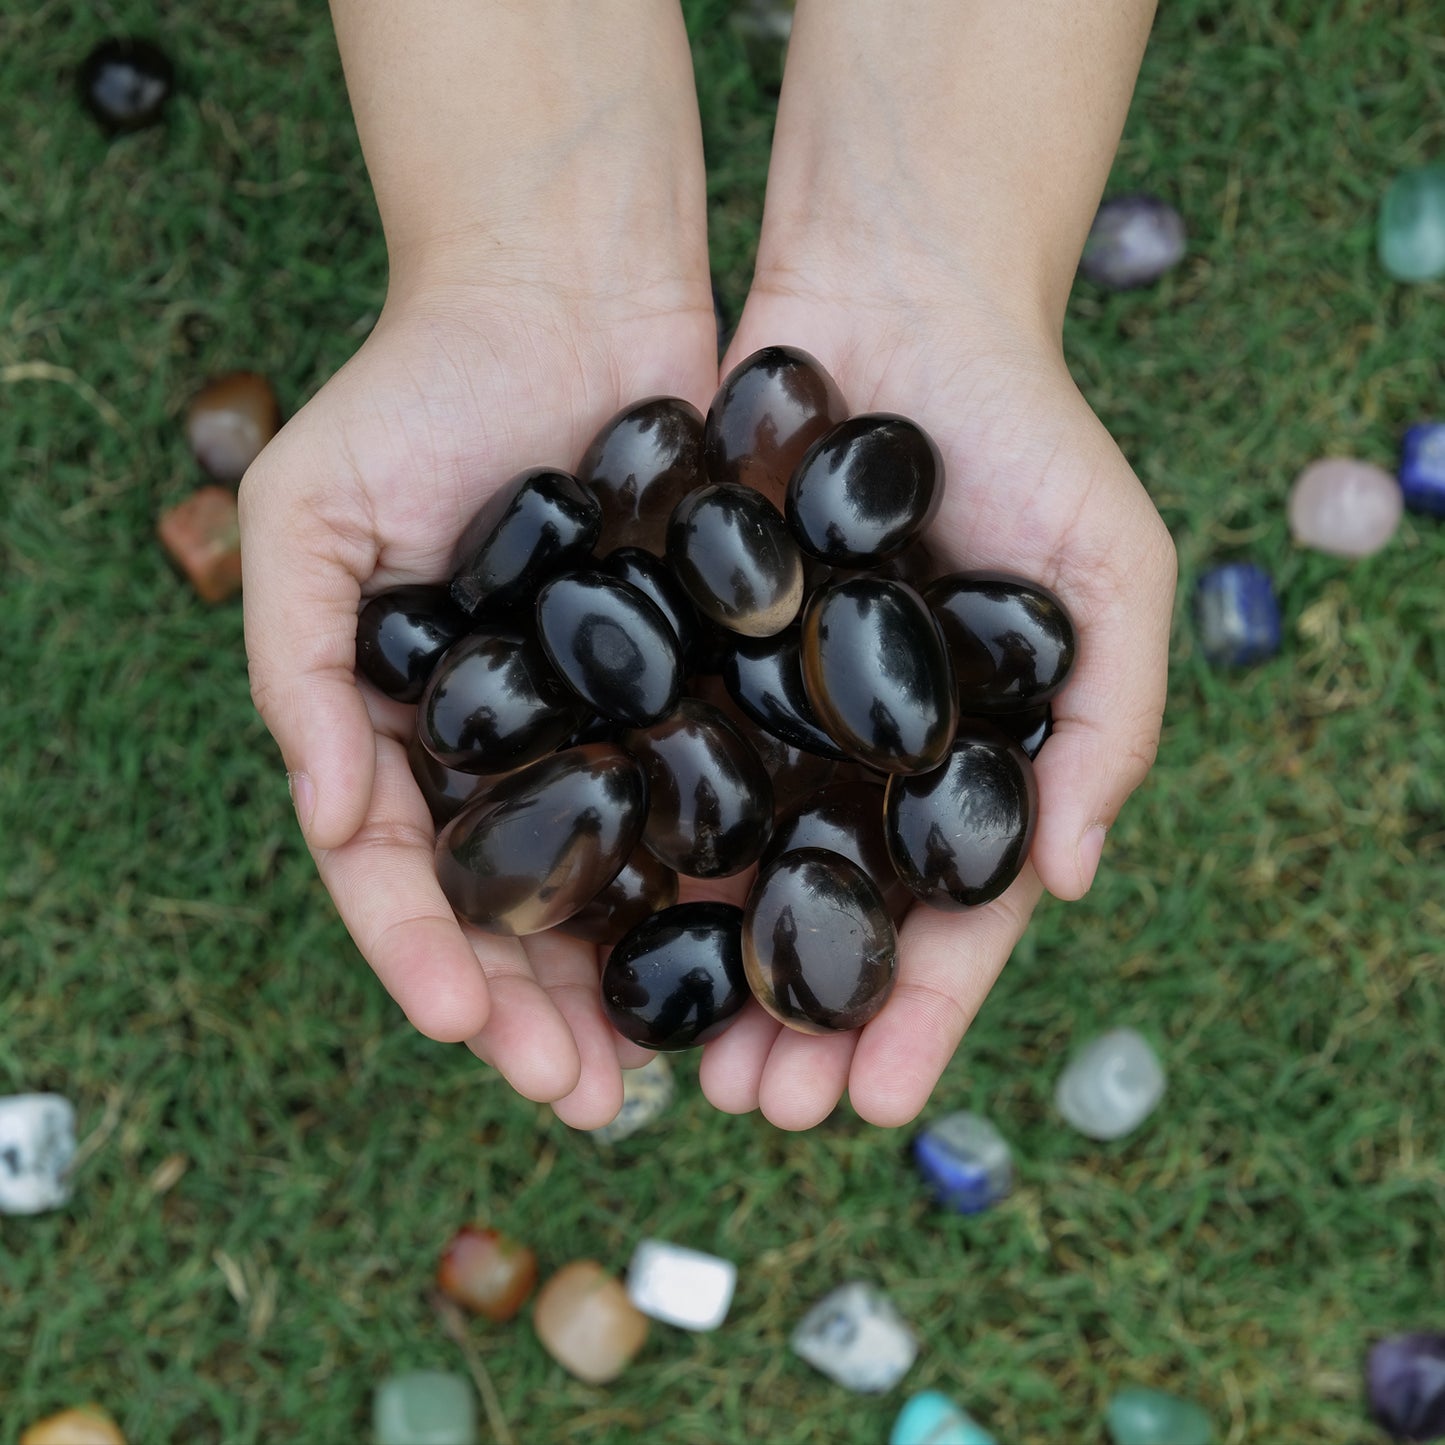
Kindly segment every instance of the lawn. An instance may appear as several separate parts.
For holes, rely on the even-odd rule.
[[[638,1237],[673,1239],[738,1261],[740,1289],[725,1328],[697,1338],[658,1326],[636,1365],[608,1389],[572,1382],[543,1354],[526,1321],[471,1332],[519,1441],[882,1442],[906,1391],[934,1386],[955,1395],[1004,1442],[1103,1442],[1102,1406],[1123,1383],[1151,1384],[1201,1401],[1230,1445],[1356,1445],[1366,1439],[1360,1360],[1378,1334],[1445,1324],[1445,1017],[1445,528],[1410,515],[1386,551],[1354,564],[1291,549],[1283,498],[1305,461],[1341,451],[1392,466],[1404,426],[1445,409],[1445,285],[1390,284],[1373,256],[1377,198],[1397,169],[1445,156],[1445,45],[1435,0],[1170,0],[1160,14],[1110,188],[1162,192],[1188,219],[1191,255],[1154,290],[1111,296],[1080,283],[1070,308],[1067,348],[1079,382],[1138,470],[1178,541],[1182,572],[1168,717],[1158,766],[1113,833],[1100,880],[1085,903],[1044,906],[938,1088],[928,1113],[977,1108],[1014,1143],[1020,1187],[1002,1207],[968,1219],[933,1211],[904,1159],[905,1136],[867,1128],[847,1111],[801,1137],[710,1110],[684,1058],[668,1123],[609,1151],[512,1095],[463,1049],[424,1041],[399,1017],[339,925],[297,835],[275,749],[248,701],[239,606],[197,602],[152,541],[155,515],[198,482],[178,421],[202,378],[240,365],[268,371],[293,411],[348,357],[374,321],[385,291],[385,257],[324,9],[290,0],[244,0],[224,11],[119,0],[93,7],[44,0],[0,20],[0,550],[4,695],[0,722],[0,1093],[56,1089],[76,1102],[84,1144],[71,1205],[38,1218],[0,1218],[0,1440],[37,1416],[92,1397],[113,1410],[134,1445],[367,1439],[371,1388],[389,1370],[462,1364],[425,1299],[438,1250],[458,1224],[479,1216],[533,1243],[546,1270],[585,1255],[621,1272]],[[772,117],[718,0],[691,0],[719,288],[734,316],[746,293]],[[883,1283],[924,1342],[905,1388],[877,1400],[845,1395],[787,1351],[787,1332],[816,1296],[848,1277]],[[1052,1086],[1071,1048],[1116,1022],[1153,1039],[1171,1075],[1164,1106],[1133,1138],[1103,1146],[1076,1137],[1051,1112]],[[164,128],[108,143],[73,98],[72,68],[102,34],[150,33],[176,56],[184,82]],[[1286,618],[1282,655],[1242,674],[1212,672],[1198,652],[1187,601],[1202,568],[1240,555],[1273,569]]]

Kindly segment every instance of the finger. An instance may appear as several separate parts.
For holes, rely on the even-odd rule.
[[[620,1068],[625,1071],[635,1070],[644,1066],[656,1056],[656,1052],[614,1033],[612,1042]]]
[[[261,463],[251,469],[240,489],[244,621],[253,700],[281,749],[302,831],[312,849],[338,849],[362,826],[372,789],[374,736],[353,676],[359,583],[375,569],[376,545],[329,509],[283,490]]]
[[[366,817],[344,845],[315,855],[319,872],[354,940],[388,992],[419,1031],[441,1042],[464,1040],[484,1028],[490,1008],[487,981],[436,879],[432,822],[398,743],[384,737],[375,742],[377,765]]]
[[[863,1029],[853,1055],[848,1084],[851,1103],[862,1119],[882,1127],[897,1127],[909,1122],[921,1110],[1023,932],[1042,889],[1034,868],[1028,866],[1003,895],[983,907],[963,913],[949,913],[917,906],[909,914],[900,939],[900,965],[896,987],[881,1013]]]
[[[759,1092],[759,1107],[766,1118],[778,1128],[794,1131],[810,1129],[823,1121],[836,1108],[847,1085],[859,1032],[817,1036],[783,1028],[775,1041],[764,1066]]]
[[[758,1108],[760,1086],[767,1058],[782,1027],[756,1003],[749,1003],[727,1031],[704,1047],[698,1080],[705,1096],[721,1112],[744,1115]]]

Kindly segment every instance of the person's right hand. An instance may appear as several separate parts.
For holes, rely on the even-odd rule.
[[[591,436],[618,408],[652,394],[681,395],[705,410],[716,383],[716,331],[706,270],[659,267],[656,282],[641,287],[634,278],[598,293],[512,280],[490,288],[472,281],[408,288],[389,304],[364,347],[285,428],[250,469],[241,488],[246,637],[255,702],[281,747],[301,827],[328,890],[363,955],[414,1025],[434,1040],[463,1041],[526,1098],[555,1102],[559,1116],[576,1127],[596,1127],[614,1116],[622,1099],[620,1065],[646,1056],[614,1035],[601,1012],[595,947],[553,932],[516,940],[460,927],[435,878],[432,822],[404,755],[416,709],[389,701],[353,677],[357,612],[363,597],[399,583],[443,581],[460,530],[488,495],[529,465],[574,468]]]

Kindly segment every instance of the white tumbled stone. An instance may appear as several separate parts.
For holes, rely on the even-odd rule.
[[[658,1240],[644,1239],[637,1245],[628,1268],[627,1295],[638,1310],[656,1320],[688,1330],[709,1331],[718,1328],[726,1318],[736,1286],[737,1268],[732,1262],[710,1254]]]
[[[74,1108],[68,1100],[57,1094],[26,1094],[0,1098],[0,1214],[31,1214],[62,1207],[70,1197],[68,1170],[76,1150]]]

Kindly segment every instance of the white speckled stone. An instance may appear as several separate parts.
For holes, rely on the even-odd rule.
[[[627,1282],[628,1295],[637,1310],[657,1320],[687,1330],[708,1331],[718,1328],[726,1318],[736,1285],[737,1269],[732,1262],[712,1255],[659,1240],[645,1239],[638,1243],[629,1266]]]
[[[0,1214],[31,1214],[62,1207],[71,1196],[67,1171],[75,1154],[75,1110],[68,1100],[56,1094],[26,1094],[0,1098]]]
[[[674,1096],[674,1085],[670,1066],[662,1055],[657,1055],[642,1068],[623,1071],[624,1102],[617,1116],[608,1124],[587,1132],[600,1144],[610,1145],[627,1138],[648,1126],[667,1110]]]
[[[791,1347],[806,1361],[844,1387],[862,1393],[881,1393],[895,1386],[913,1365],[918,1347],[913,1331],[880,1289],[857,1281],[834,1289],[809,1311],[791,1335]]]
[[[1388,543],[1399,526],[1403,510],[1403,493],[1396,478],[1379,466],[1352,458],[1327,458],[1312,463],[1299,474],[1289,495],[1288,512],[1290,531],[1297,544],[1340,557],[1359,558],[1374,554]]]
[[[1135,1030],[1119,1027],[1092,1040],[1072,1059],[1057,1083],[1055,1105],[1068,1123],[1089,1137],[1099,1140],[1114,1140],[1133,1132],[1154,1111],[1164,1094],[1166,1081],[1162,1066],[1149,1044]]]

